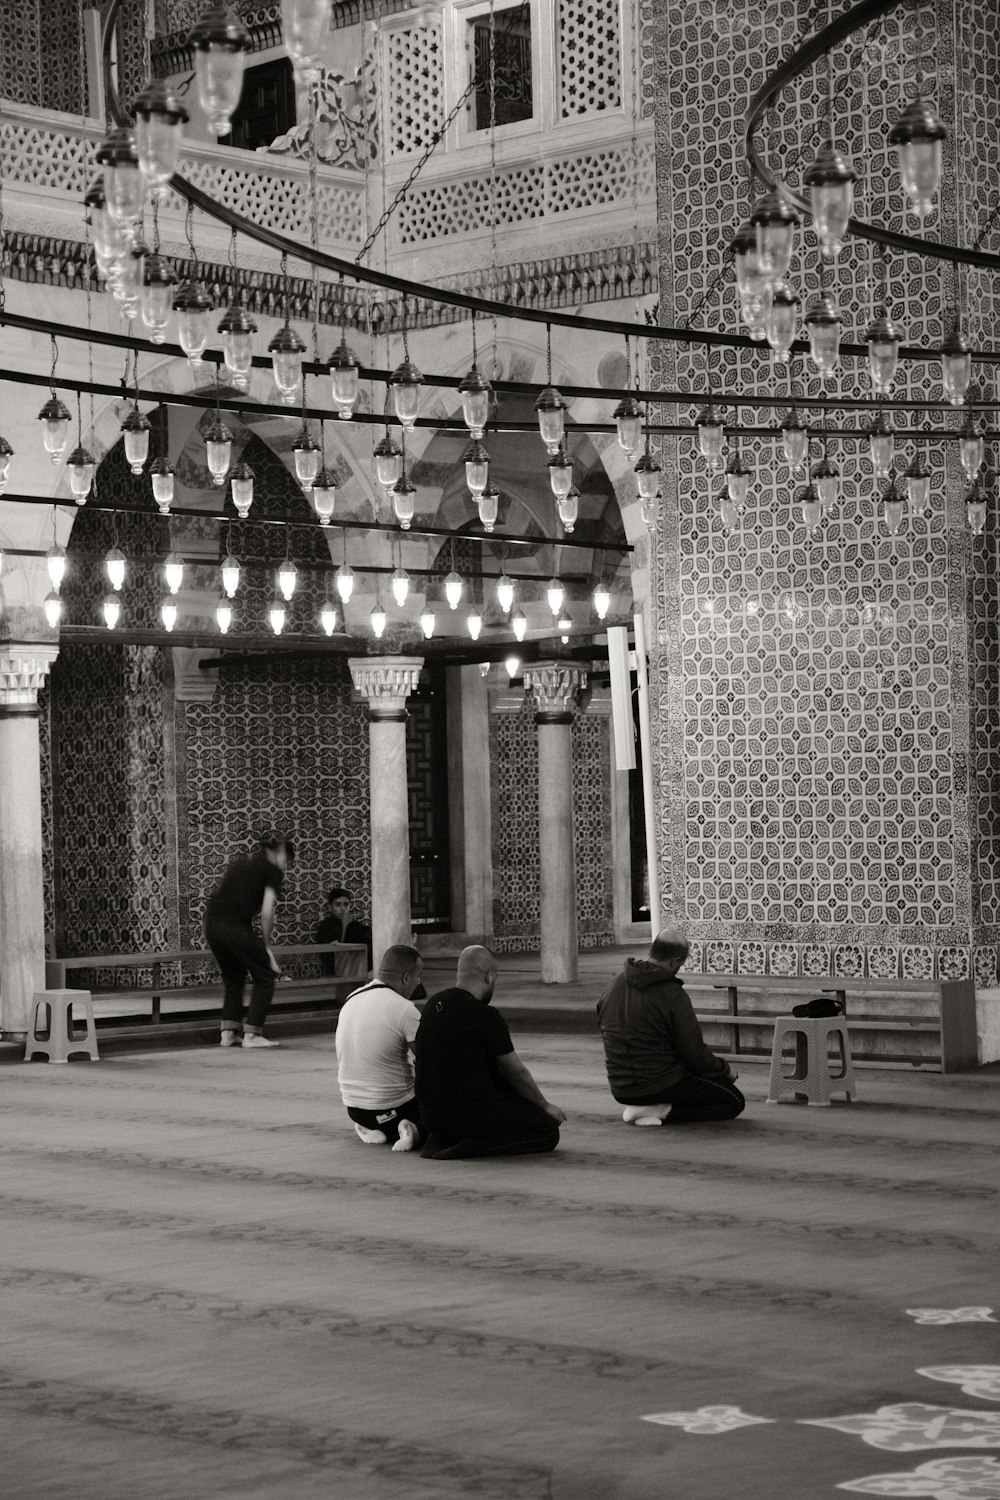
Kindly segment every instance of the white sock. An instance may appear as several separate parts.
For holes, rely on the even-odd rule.
[[[367,1145],[380,1145],[387,1144],[388,1137],[382,1131],[369,1129],[355,1122],[354,1127],[357,1135],[362,1142]]]
[[[393,1145],[391,1149],[395,1152],[406,1152],[414,1150],[420,1142],[420,1135],[417,1126],[411,1121],[404,1119],[398,1124],[399,1138]]]

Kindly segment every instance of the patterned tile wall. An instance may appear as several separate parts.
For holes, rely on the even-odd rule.
[[[86,109],[86,71],[82,40],[82,20],[83,0],[12,0],[0,7],[0,58],[2,62],[2,95],[14,102],[81,115]]]
[[[866,439],[831,439],[831,452],[844,473],[842,499],[811,540],[793,507],[793,487],[776,443],[745,441],[741,452],[753,475],[747,511],[727,536],[716,509],[718,487],[686,438],[665,445],[665,515],[657,546],[653,630],[654,730],[663,880],[668,907],[704,945],[707,966],[718,943],[730,963],[742,942],[746,963],[896,972],[968,963],[974,924],[980,924],[985,973],[998,896],[995,855],[1000,813],[990,782],[997,765],[995,530],[976,543],[967,536],[955,445],[921,444],[933,474],[931,514],[890,539],[880,518]],[[731,269],[716,282],[724,246],[750,206],[740,143],[748,99],[791,44],[827,19],[826,7],[682,2],[656,12],[649,37],[658,77],[658,196],[664,321],[737,331],[740,314]],[[860,212],[902,229],[902,195],[884,136],[912,85],[918,48],[929,71],[938,66],[937,108],[953,127],[955,110],[953,11],[984,48],[980,71],[995,71],[997,48],[969,0],[941,0],[889,16],[838,51],[834,62],[835,128],[844,132],[855,169]],[[996,104],[983,78],[975,140],[964,138],[966,212],[953,161],[927,234],[973,238],[996,172]],[[914,342],[939,342],[955,287],[947,267],[889,255],[891,310]],[[825,84],[812,75],[787,91],[788,104],[770,127],[769,149],[796,188],[820,141]],[[879,276],[870,245],[857,240],[840,257],[835,283],[849,338],[860,337],[872,313]],[[771,426],[774,412],[753,406],[752,392],[774,390],[766,355],[739,348],[712,356],[714,386],[750,393],[735,416],[748,425]],[[708,377],[704,347],[653,350],[654,367],[663,385],[705,391]],[[939,366],[902,366],[895,395],[914,399],[939,394]],[[792,278],[804,302],[818,287],[816,245],[808,233],[793,262]],[[981,340],[997,326],[995,295],[984,282],[964,287]],[[845,395],[870,395],[866,371],[846,360],[833,388]],[[799,358],[793,372],[802,393],[820,395],[824,389]],[[970,683],[977,720],[969,780]],[[898,442],[904,466],[915,447]],[[861,425],[836,416],[832,428]]]

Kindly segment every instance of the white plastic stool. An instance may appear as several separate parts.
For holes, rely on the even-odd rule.
[[[767,1104],[777,1104],[783,1093],[792,1092],[793,1099],[804,1098],[809,1105],[830,1106],[832,1091],[843,1091],[850,1103],[856,1093],[847,1021],[844,1017],[814,1017],[778,1016],[775,1021]],[[795,1068],[790,1076],[782,1072],[782,1057],[785,1038],[790,1035],[795,1038]],[[829,1038],[837,1037],[840,1057],[840,1072],[831,1071]]]
[[[24,1061],[29,1063],[35,1055],[45,1056],[51,1063],[66,1063],[73,1053],[86,1053],[92,1061],[99,1060],[91,991],[78,989],[37,991],[33,997],[33,1007],[26,1045]],[[83,1006],[85,1014],[85,1029],[83,1035],[77,1035],[73,1022],[73,1005]]]

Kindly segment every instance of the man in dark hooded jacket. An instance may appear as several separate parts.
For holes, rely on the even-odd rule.
[[[649,1126],[735,1119],[746,1105],[727,1063],[707,1048],[690,999],[676,975],[688,956],[689,944],[679,932],[666,929],[655,938],[647,960],[627,960],[624,970],[607,989],[597,1007],[602,1032],[609,1085],[614,1098],[625,1107],[623,1118],[627,1124]]]

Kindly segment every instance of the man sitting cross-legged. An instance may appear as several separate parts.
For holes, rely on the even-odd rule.
[[[677,975],[688,955],[689,945],[681,933],[664,929],[651,944],[648,961],[629,960],[598,1003],[609,1085],[615,1101],[625,1105],[624,1122],[640,1126],[674,1125],[703,1121],[733,1120],[746,1106],[729,1065],[706,1046],[690,999]]]
[[[336,1035],[339,1087],[349,1117],[354,1121],[356,1134],[366,1144],[392,1144],[393,1151],[412,1151],[420,1140],[420,1117],[414,1093],[414,1076],[411,1055],[421,1014],[409,999],[420,980],[422,961],[413,947],[398,945],[387,948],[371,981],[350,995],[339,1013]]]
[[[505,1021],[489,1004],[494,992],[498,961],[485,947],[469,946],[459,955],[456,987],[431,996],[424,1007],[415,1044],[417,1097],[422,1121],[430,1135],[420,1155],[440,1160],[547,1152],[557,1147],[560,1123],[566,1119],[561,1109],[547,1102],[516,1053]]]

